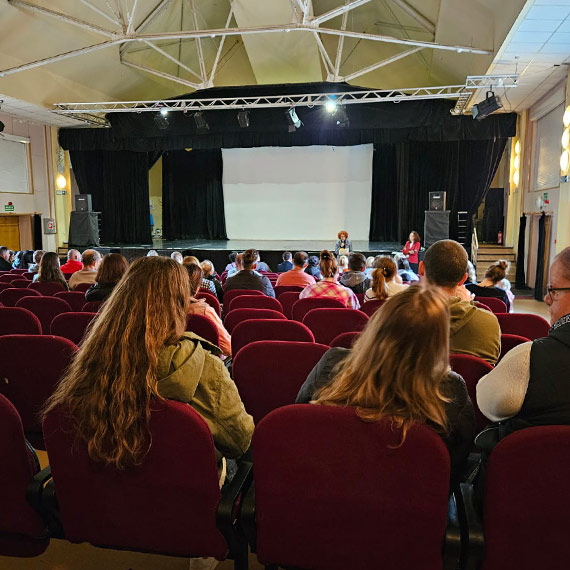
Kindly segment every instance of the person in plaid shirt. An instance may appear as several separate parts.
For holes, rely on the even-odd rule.
[[[312,297],[333,298],[340,300],[347,308],[359,309],[360,304],[356,296],[353,291],[341,285],[337,282],[338,272],[338,265],[335,257],[333,253],[327,250],[323,250],[320,255],[320,268],[322,280],[312,285],[307,286],[300,294],[299,299]]]

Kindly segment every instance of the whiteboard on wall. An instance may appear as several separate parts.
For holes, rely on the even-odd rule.
[[[18,140],[13,140],[5,136],[0,138],[0,192],[13,193],[30,193],[30,181],[29,170],[28,149],[29,143]]]
[[[353,240],[368,240],[370,219],[373,145],[365,145],[334,147],[330,146],[242,148],[223,149],[223,180],[224,202],[227,235],[229,239],[283,240],[331,240],[336,243],[338,231],[345,229]]]

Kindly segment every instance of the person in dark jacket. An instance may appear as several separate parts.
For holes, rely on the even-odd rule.
[[[382,309],[374,315],[352,349],[332,348],[319,361],[301,388],[296,402],[355,407],[359,416],[366,422],[389,417],[394,420],[394,425],[401,428],[403,440],[406,429],[416,422],[427,424],[439,434],[447,447],[451,457],[451,488],[458,483],[464,470],[475,433],[474,411],[463,378],[449,370],[449,310],[446,297],[436,288],[418,285],[388,299]]]
[[[227,279],[225,287],[226,291],[234,289],[245,289],[262,291],[266,296],[275,297],[275,293],[270,281],[266,276],[259,274],[255,271],[257,267],[258,252],[254,249],[249,249],[243,253],[242,260],[243,270],[236,273]]]
[[[293,269],[292,257],[292,253],[288,251],[284,251],[282,255],[282,259],[283,259],[282,263],[277,265],[277,273],[283,273],[289,271]]]
[[[507,294],[505,290],[498,287],[498,284],[506,278],[510,265],[506,260],[498,260],[487,268],[483,281],[479,283],[466,283],[464,287],[477,297],[497,298],[503,301],[507,308],[508,313],[510,310],[510,302]]]
[[[366,259],[364,255],[360,253],[352,253],[349,258],[349,271],[342,274],[339,280],[340,283],[346,287],[350,288],[355,294],[364,294],[371,286],[372,280],[366,276],[364,270],[366,266]]]
[[[319,265],[320,261],[318,256],[310,256],[307,261],[308,265],[304,271],[310,275],[312,275],[317,281],[322,278]]]
[[[85,295],[86,301],[104,301],[110,296],[114,288],[128,268],[128,263],[125,257],[117,253],[112,253],[104,256],[99,266],[94,284],[86,291]]]
[[[11,271],[12,265],[10,262],[10,252],[9,248],[5,246],[0,246],[0,271]]]

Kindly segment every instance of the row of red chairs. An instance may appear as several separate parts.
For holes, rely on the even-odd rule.
[[[0,282],[0,292],[10,288],[14,288],[28,290],[33,290],[42,295],[48,296],[52,296],[60,292],[68,292],[60,283],[54,282],[33,282],[26,280],[16,279],[10,282]],[[81,292],[84,294],[93,284],[82,283],[77,285],[73,292]]]

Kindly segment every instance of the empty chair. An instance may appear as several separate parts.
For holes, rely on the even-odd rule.
[[[224,320],[224,325],[230,334],[232,333],[234,327],[240,322],[251,319],[279,319],[286,320],[286,318],[281,312],[269,309],[240,308],[242,309],[235,309],[227,314]]]
[[[333,570],[368,569],[398,570],[403,569],[441,570],[443,566],[443,549],[446,527],[450,465],[449,455],[441,438],[430,427],[415,424],[408,430],[405,441],[401,443],[401,431],[389,420],[366,422],[357,417],[354,409],[329,406],[295,405],[275,410],[256,427],[253,439],[257,557],[262,564]],[[241,512],[247,522],[252,521],[252,492]]]
[[[0,291],[0,302],[5,306],[11,307],[15,306],[17,302],[21,299],[25,297],[41,297],[42,295],[37,291],[26,289],[11,288],[11,287]]]
[[[90,283],[80,283],[76,285],[73,290],[78,292],[82,292],[84,293],[94,284]]]
[[[345,305],[337,299],[319,298],[314,297],[310,298],[300,299],[293,305],[292,312],[292,318],[297,321],[302,322],[305,315],[311,310],[317,308],[345,308]]]
[[[25,297],[17,302],[16,306],[25,308],[29,310],[37,316],[42,326],[43,334],[49,334],[51,322],[58,315],[65,312],[71,312],[71,306],[64,300],[49,296],[41,296],[39,297]]]
[[[240,349],[249,344],[256,341],[267,340],[296,341],[294,342],[314,342],[314,337],[311,331],[304,324],[294,321],[286,320],[264,319],[255,319],[239,322],[232,331],[232,354],[235,356]]]
[[[44,449],[39,413],[47,399],[52,393],[76,351],[77,347],[70,341],[64,338],[46,335],[7,335],[0,337],[0,354],[18,355],[18,358],[6,358],[0,359],[0,378],[5,379],[0,384],[0,392],[12,402],[20,414],[27,437],[35,447]]]
[[[339,347],[346,348],[350,349],[361,333],[357,332],[345,332],[340,334],[331,341],[330,346],[333,347]]]
[[[276,285],[274,288],[275,294],[277,299],[278,298],[279,300],[280,295],[285,292],[296,292],[300,293],[303,289],[305,287],[293,285]]]
[[[14,288],[26,288],[30,285],[30,281],[26,279],[20,278],[12,281],[10,285]]]
[[[494,369],[491,365],[482,359],[475,356],[463,354],[450,354],[450,364],[453,371],[462,376],[465,382],[469,396],[472,402],[474,408],[477,431],[483,430],[490,421],[482,413],[477,405],[476,390],[476,386],[480,378],[489,372]]]
[[[60,283],[52,282],[33,282],[28,285],[29,289],[38,291],[40,293],[45,296],[52,296],[59,292],[67,291]]]
[[[26,488],[32,478],[39,470],[37,458],[26,443],[21,420],[17,410],[9,400],[0,394],[0,456],[2,460],[2,469],[0,469],[0,545],[0,555],[18,557],[34,557],[44,552],[50,541],[45,535],[44,523],[38,514],[26,501]]]
[[[204,315],[195,314],[187,315],[186,326],[186,331],[192,332],[203,338],[216,346],[219,346],[219,333],[214,323]]]
[[[490,297],[480,297],[476,296],[474,300],[482,303],[486,305],[490,308],[492,312],[496,314],[501,313],[507,313],[507,307],[505,303],[501,299]]]
[[[199,290],[199,292],[194,296],[198,299],[204,299],[208,305],[210,305],[215,310],[219,317],[221,317],[221,306],[219,300],[212,294],[203,290]]]
[[[308,312],[303,319],[303,323],[313,332],[316,341],[325,344],[329,344],[335,337],[344,332],[354,332],[361,331],[366,325],[369,319],[367,315],[360,311],[346,308],[317,308]]]
[[[13,274],[15,273],[7,272],[9,273],[4,273],[0,275],[0,282],[3,283],[10,283],[14,280],[18,279],[21,277],[17,274]]]
[[[253,416],[256,425],[269,412],[279,407],[294,403],[300,388],[315,365],[327,350],[327,346],[320,344],[304,342],[274,341],[257,341],[243,347],[234,357],[232,368],[232,374],[247,412]]]
[[[101,308],[104,303],[104,301],[89,301],[84,304],[81,310],[84,312],[99,312]]]
[[[19,307],[0,307],[0,336],[11,334],[33,334],[42,335],[41,323],[38,318],[29,310]]]
[[[227,306],[227,311],[229,312],[235,309],[242,308],[272,309],[283,313],[283,308],[280,302],[275,298],[264,296],[240,296],[233,299]]]
[[[227,312],[227,308],[231,302],[233,298],[243,295],[264,295],[263,292],[256,290],[233,289],[224,293],[223,301],[226,312]]]
[[[81,312],[74,311],[59,314],[52,320],[50,328],[50,334],[66,338],[78,346],[83,339],[86,331],[91,322],[97,315],[97,313]]]
[[[281,304],[283,308],[283,312],[288,319],[292,319],[292,309],[294,304],[299,300],[299,296],[300,292],[294,291],[287,291],[280,294],[278,299]]]
[[[385,303],[385,300],[381,300],[373,300],[362,303],[359,310],[361,311],[370,317]]]
[[[501,334],[501,351],[499,361],[503,358],[506,353],[516,346],[525,342],[529,342],[531,340],[523,336],[511,334]]]
[[[72,311],[77,312],[81,311],[86,302],[85,295],[84,293],[77,291],[60,291],[54,295],[55,298],[59,298],[65,300],[71,307]]]
[[[538,315],[519,313],[496,314],[501,330],[501,334],[510,334],[523,336],[531,340],[548,336],[548,332],[550,328],[550,324],[543,318]],[[0,293],[0,301],[2,300]]]

